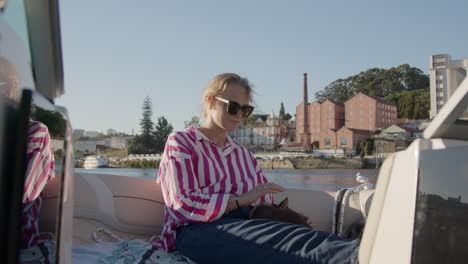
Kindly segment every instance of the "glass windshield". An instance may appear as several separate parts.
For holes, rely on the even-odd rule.
[[[458,120],[464,122],[462,123],[468,124],[468,106],[465,110],[458,119]]]
[[[10,78],[15,78],[20,90],[21,89],[34,89],[35,85],[33,79],[31,64],[31,59],[27,26],[26,21],[24,5],[23,1],[7,1],[6,5],[0,10],[0,55],[9,65],[10,63],[15,70],[15,74],[10,74]]]
[[[413,263],[462,263],[468,258],[468,246],[465,242],[468,232],[466,225],[468,221],[468,194],[467,190],[468,182],[467,174],[468,168],[466,161],[468,147],[458,147],[456,148],[427,151],[421,153],[420,167],[413,240]]]

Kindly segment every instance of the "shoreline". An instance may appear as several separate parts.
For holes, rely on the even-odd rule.
[[[367,158],[315,158],[293,157],[287,157],[267,159],[257,157],[257,162],[262,169],[268,169],[272,170],[281,169],[289,170],[312,169],[376,169],[376,164],[375,160]],[[129,168],[152,169],[158,169],[159,165],[159,161],[149,161],[141,159],[143,160],[134,160],[130,162],[126,161],[116,160],[109,161],[108,168]]]
[[[376,168],[375,164],[372,160],[363,158],[355,159],[345,158],[347,159],[338,159],[316,158],[311,159],[291,158],[284,158],[282,159],[257,159],[259,166],[263,169],[287,169],[291,170],[310,169],[374,169]]]

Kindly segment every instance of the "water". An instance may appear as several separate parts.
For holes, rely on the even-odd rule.
[[[355,181],[356,173],[359,173],[363,176],[368,177],[369,181],[375,184],[378,174],[378,170],[371,170],[363,169],[359,170],[349,169],[309,169],[305,170],[263,170],[264,174],[270,181],[278,184],[286,188],[313,190],[335,191],[341,188],[356,186],[357,182]],[[80,173],[103,174],[144,178],[151,179],[155,179],[158,171],[158,169],[143,169],[121,168],[110,168],[86,169],[76,168],[75,172]]]

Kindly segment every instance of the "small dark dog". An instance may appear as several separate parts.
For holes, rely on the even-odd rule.
[[[305,217],[302,215],[294,211],[288,207],[288,198],[286,198],[278,205],[261,204],[256,206],[250,211],[249,218],[252,219],[267,219],[284,222],[302,225],[310,227]]]

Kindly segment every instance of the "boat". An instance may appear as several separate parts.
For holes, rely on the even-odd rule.
[[[305,215],[314,222],[317,229],[342,235],[351,227],[365,221],[359,254],[359,262],[364,264],[409,263],[464,263],[468,258],[466,224],[468,220],[468,161],[468,121],[466,117],[468,106],[468,79],[465,79],[425,131],[422,139],[417,139],[405,150],[392,154],[383,162],[375,189],[358,175],[355,187],[335,192],[291,189],[275,195],[277,202],[288,196],[290,208]],[[0,200],[2,211],[10,217],[0,218],[0,228],[3,235],[0,241],[0,263],[16,264],[20,253],[18,236],[21,228],[20,204],[23,193],[25,138],[24,128],[32,106],[44,105],[43,109],[52,109],[61,116],[61,138],[64,142],[62,166],[55,179],[48,183],[43,193],[43,202],[39,218],[40,231],[54,233],[54,245],[50,262],[65,264],[72,263],[74,247],[98,248],[99,233],[113,241],[121,239],[148,241],[160,234],[164,223],[164,202],[160,187],[154,180],[114,175],[103,175],[74,172],[70,121],[64,108],[53,104],[54,98],[63,93],[63,72],[57,0],[39,1],[25,1],[27,8],[17,8],[18,16],[26,16],[29,41],[24,44],[29,48],[23,52],[31,55],[30,76],[34,68],[35,91],[24,90],[20,104],[13,105],[0,99],[0,126],[2,134],[0,164],[2,170]],[[177,264],[182,262],[169,256],[166,263]],[[0,1],[0,12],[7,12],[13,9],[3,8]],[[29,256],[41,257],[40,250]]]
[[[108,159],[107,159],[104,157],[99,155],[97,156],[87,156],[84,161],[83,166],[83,168],[88,169],[100,168],[104,168],[108,167]]]

